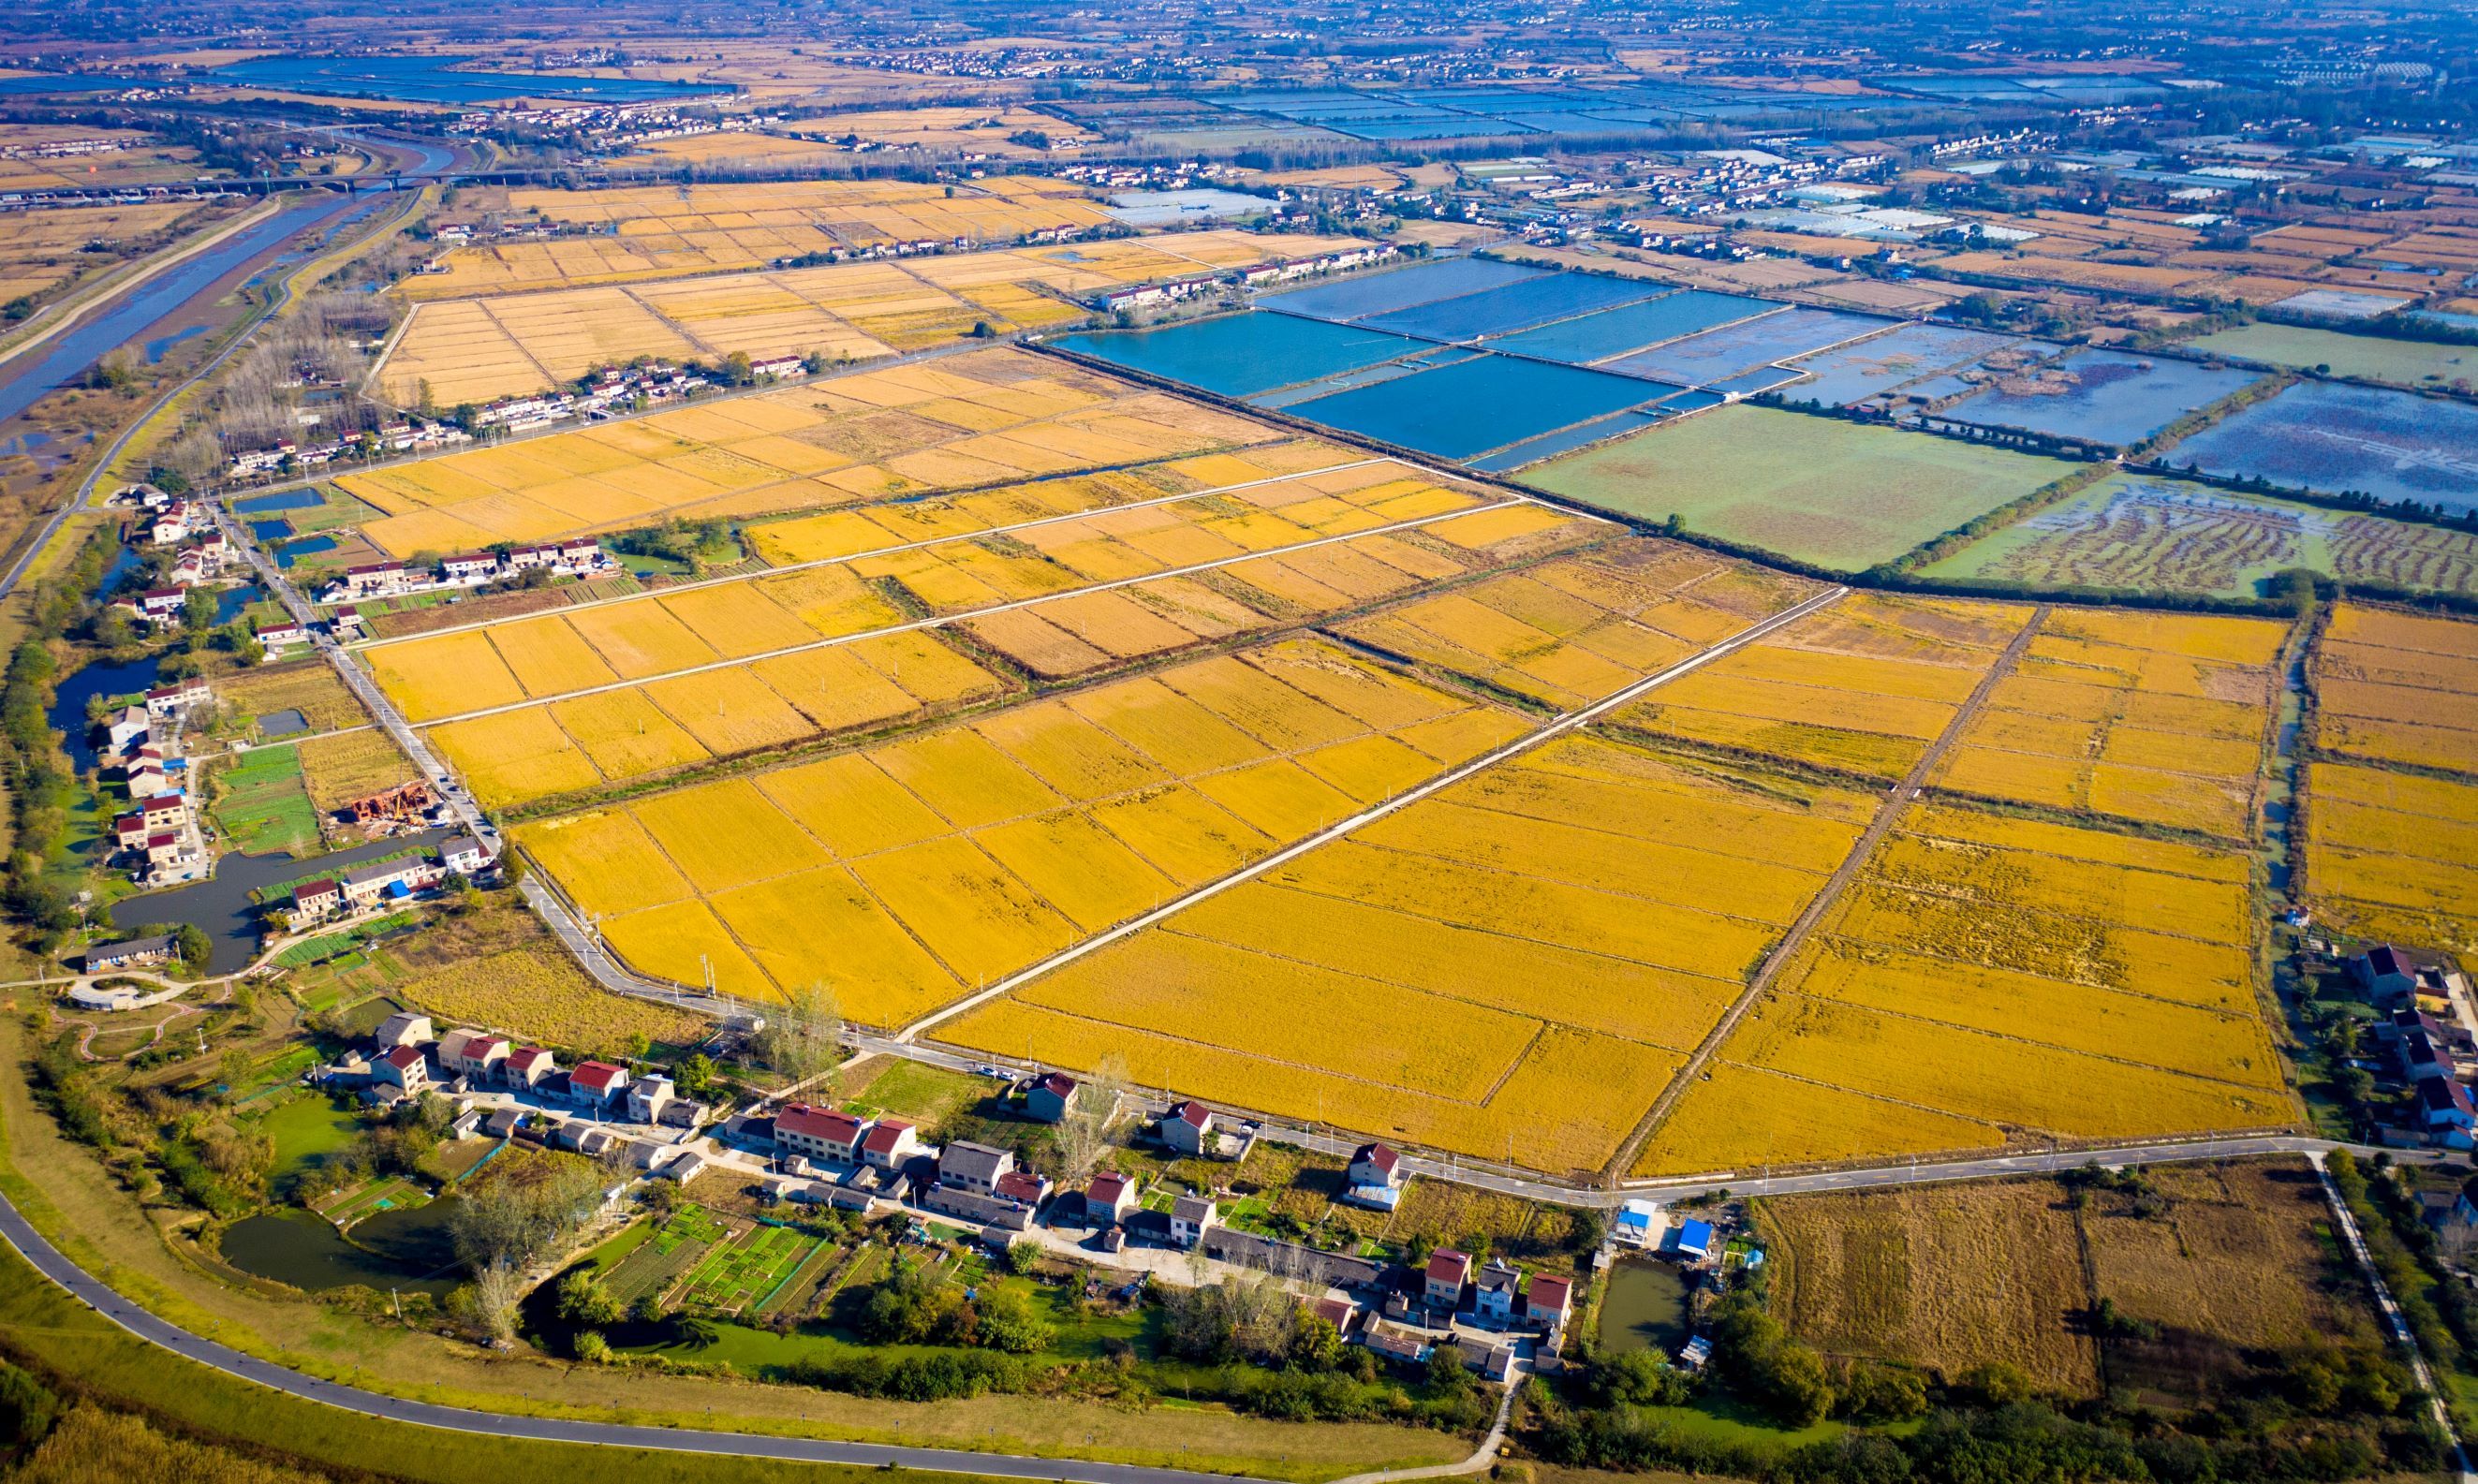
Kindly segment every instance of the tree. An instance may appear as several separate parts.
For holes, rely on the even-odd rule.
[[[182,620],[184,629],[192,636],[203,636],[214,627],[218,610],[218,599],[214,591],[201,588],[190,588],[186,593],[183,600]]]
[[[702,1096],[713,1084],[717,1069],[713,1061],[700,1051],[691,1055],[676,1069],[675,1081],[681,1093],[693,1097]]]
[[[476,1269],[471,1284],[459,1292],[460,1306],[473,1330],[495,1343],[505,1344],[515,1336],[518,1307],[522,1297],[522,1282],[516,1265],[505,1261],[493,1261]]]
[[[620,1321],[624,1313],[622,1306],[590,1270],[577,1269],[561,1279],[556,1292],[557,1313],[563,1321],[591,1329],[606,1327]]]
[[[196,924],[185,922],[178,927],[175,936],[178,955],[187,970],[193,974],[205,972],[212,958],[214,944],[208,934]]]
[[[843,1022],[834,990],[820,981],[791,990],[752,1044],[757,1055],[789,1084],[811,1084],[811,1092],[829,1099],[835,1094],[830,1074],[841,1060]]]
[[[1093,1073],[1084,1080],[1054,1135],[1065,1181],[1080,1180],[1098,1166],[1110,1146],[1109,1128],[1128,1076],[1124,1055],[1112,1051],[1101,1057]]]
[[[1303,1371],[1322,1372],[1338,1369],[1345,1349],[1340,1332],[1330,1321],[1312,1313],[1302,1313],[1294,1331],[1289,1348],[1289,1359],[1293,1365]]]

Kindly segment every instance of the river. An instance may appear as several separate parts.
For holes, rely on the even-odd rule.
[[[318,191],[282,208],[275,215],[240,232],[144,284],[117,295],[39,350],[0,365],[0,424],[19,415],[43,396],[73,382],[103,355],[125,343],[164,338],[183,327],[176,323],[209,295],[220,296],[219,285],[230,275],[277,251],[294,233],[327,225],[369,202],[350,195]]]

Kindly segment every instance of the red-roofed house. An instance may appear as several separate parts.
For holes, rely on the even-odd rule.
[[[536,1088],[543,1080],[558,1070],[555,1052],[537,1046],[525,1046],[511,1053],[505,1065],[504,1074],[510,1085]]]
[[[1025,1112],[1027,1117],[1039,1121],[1056,1123],[1063,1121],[1072,1107],[1078,1086],[1075,1080],[1062,1072],[1052,1072],[1034,1082],[1025,1094]]]
[[[1087,1223],[1099,1226],[1112,1225],[1123,1220],[1138,1203],[1139,1192],[1135,1181],[1126,1175],[1115,1172],[1104,1172],[1094,1177],[1082,1195]]]
[[[872,1168],[883,1170],[896,1170],[923,1149],[913,1123],[899,1119],[882,1119],[871,1125],[860,1144],[860,1162]]]
[[[793,1103],[776,1114],[774,1121],[774,1139],[780,1151],[839,1164],[858,1163],[858,1147],[865,1128],[860,1119],[849,1115],[802,1103]]]
[[[1555,1332],[1562,1326],[1570,1310],[1572,1284],[1568,1278],[1545,1274],[1533,1274],[1525,1293],[1525,1319]]]
[[[625,1069],[612,1064],[589,1060],[570,1072],[570,1099],[582,1109],[599,1111],[624,1093],[630,1077]]]
[[[1347,1171],[1347,1183],[1353,1186],[1379,1186],[1391,1188],[1401,1183],[1401,1161],[1398,1153],[1382,1143],[1370,1143],[1355,1151]]]
[[[1213,1113],[1200,1103],[1190,1098],[1175,1105],[1159,1120],[1160,1135],[1164,1144],[1173,1149],[1189,1155],[1201,1155],[1206,1152],[1207,1141],[1212,1134]]]
[[[1432,1253],[1426,1270],[1424,1291],[1427,1301],[1431,1307],[1451,1310],[1458,1307],[1471,1268],[1471,1260],[1468,1254],[1453,1249],[1439,1248]]]
[[[462,1071],[476,1084],[494,1076],[505,1064],[514,1047],[507,1038],[493,1034],[473,1036],[467,1041],[456,1060],[455,1069]]]
[[[389,1083],[402,1087],[407,1094],[417,1093],[428,1085],[427,1064],[422,1052],[412,1046],[397,1046],[385,1053],[370,1066],[372,1082]]]

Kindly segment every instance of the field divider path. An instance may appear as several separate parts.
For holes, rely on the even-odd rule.
[[[1612,1185],[1622,1178],[1640,1151],[1756,1003],[1762,998],[1778,972],[1793,958],[1917,795],[1931,774],[2001,681],[2010,673],[2052,610],[2040,603],[1941,731],[1902,780],[1889,791],[1864,831],[1733,1000],[1619,1147],[1603,1175]]]
[[[740,668],[762,662],[886,637],[945,627],[1057,601],[1187,576],[1254,560],[1271,560],[1347,541],[1403,532],[1457,517],[1535,503],[1516,495],[1503,500],[1316,540],[1087,586],[816,641],[559,693],[429,719],[411,724],[426,729],[725,669]]]
[[[1461,766],[1351,817],[1273,854],[1171,900],[1152,911],[1070,947],[913,1022],[892,1038],[896,1044],[910,1044],[924,1031],[1001,996],[1077,959],[1256,877],[1481,772],[1587,724],[1602,716],[1839,600],[1851,590],[1836,585],[1663,669],[1636,681],[1585,707],[1555,717],[1545,724]]]
[[[829,557],[818,558],[693,582],[674,584],[568,606],[437,628],[399,636],[372,638],[344,646],[355,653],[508,625],[538,617],[560,616],[644,600],[664,598],[829,566],[882,558],[935,546],[1036,529],[1069,520],[1081,519],[1226,494],[1400,461],[1376,456],[1286,475],[1281,475],[1005,524],[979,531],[955,533]],[[914,501],[894,500],[879,503],[898,506]],[[854,511],[868,507],[848,506],[840,510]]]

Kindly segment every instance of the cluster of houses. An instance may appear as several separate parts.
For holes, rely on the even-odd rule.
[[[290,438],[282,438],[267,446],[233,454],[225,469],[229,479],[245,480],[294,468],[322,466],[341,459],[442,448],[472,441],[472,436],[450,422],[405,419],[384,423],[367,438],[357,435],[304,445]]]
[[[571,539],[554,542],[451,555],[431,566],[419,566],[396,560],[350,566],[317,595],[322,605],[372,600],[444,589],[472,589],[540,571],[554,577],[594,577],[618,571],[620,563],[592,539]]]
[[[471,877],[490,868],[495,858],[487,844],[472,836],[454,836],[441,843],[436,854],[417,854],[369,864],[330,877],[296,884],[281,913],[287,928],[295,932],[369,909],[399,903],[442,885],[450,874]]]
[[[111,836],[115,864],[125,865],[139,883],[160,886],[202,878],[213,868],[189,785],[190,767],[179,747],[184,717],[192,709],[213,703],[213,689],[205,679],[195,677],[153,689],[102,723],[98,766],[117,772],[131,806],[114,818]]]
[[[1163,307],[1228,288],[1264,289],[1320,273],[1359,267],[1391,259],[1397,251],[1391,242],[1373,242],[1313,256],[1274,261],[1227,273],[1207,273],[1105,290],[1090,301],[1092,307],[1106,314]]]
[[[115,598],[111,606],[150,628],[178,623],[183,616],[190,590],[215,586],[233,581],[240,555],[204,504],[179,499],[153,486],[140,484],[123,490],[118,498],[139,507],[133,534],[159,547],[179,548],[164,585]]]
[[[660,1073],[635,1074],[614,1063],[591,1060],[564,1069],[553,1051],[476,1029],[454,1029],[439,1036],[429,1016],[402,1011],[380,1024],[367,1048],[358,1048],[311,1074],[320,1086],[356,1092],[366,1103],[385,1107],[433,1093],[460,1103],[450,1129],[452,1136],[512,1139],[594,1156],[618,1155],[640,1168],[689,1179],[700,1158],[686,1146],[715,1111],[706,1103],[682,1095],[670,1078]]]
[[[2378,1025],[2379,1038],[2390,1045],[2392,1065],[2411,1094],[2412,1120],[2407,1126],[2383,1130],[2387,1142],[2403,1144],[2431,1144],[2465,1151],[2478,1146],[2478,1099],[2473,1099],[2469,1084],[2478,1077],[2478,1014],[2465,974],[2447,959],[2389,944],[2374,945],[2349,962],[2350,974],[2385,1018]]]

